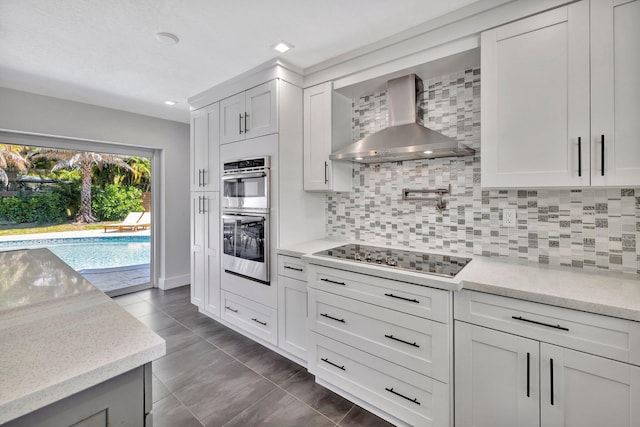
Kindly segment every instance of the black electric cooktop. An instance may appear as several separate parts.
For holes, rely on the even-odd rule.
[[[341,259],[415,272],[452,278],[465,266],[471,261],[471,258],[460,257],[406,250],[385,248],[356,244],[349,244],[315,253],[314,255],[325,257]]]

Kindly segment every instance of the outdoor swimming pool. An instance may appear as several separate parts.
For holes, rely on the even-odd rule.
[[[46,247],[77,271],[120,267],[144,264],[150,264],[150,236],[113,236],[108,237],[57,238],[53,239],[19,240],[0,242],[0,251],[19,249],[41,248]]]

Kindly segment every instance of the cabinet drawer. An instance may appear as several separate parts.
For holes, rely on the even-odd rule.
[[[278,275],[289,277],[294,279],[299,280],[306,282],[307,279],[306,274],[306,263],[301,260],[300,258],[283,255],[277,255]]]
[[[574,349],[624,362],[640,365],[640,323],[631,321],[554,306],[473,291],[463,290],[454,294],[454,318],[459,320]]]
[[[449,426],[449,385],[440,382],[416,373],[349,346],[311,332],[313,344],[310,349],[310,364],[314,364],[316,376],[365,401],[412,426]]]
[[[222,290],[221,318],[235,325],[266,341],[277,345],[277,311],[271,308],[245,298]]]
[[[402,366],[446,383],[449,381],[449,337],[447,325],[325,292],[319,290],[309,289],[309,329],[326,336]]]
[[[308,268],[308,286],[318,289],[410,314],[444,323],[449,323],[450,292],[442,290],[356,273],[310,264]]]

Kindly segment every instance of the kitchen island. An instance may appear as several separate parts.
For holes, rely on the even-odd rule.
[[[0,426],[121,425],[144,426],[151,409],[151,361],[165,354],[165,341],[132,316],[45,248],[4,252],[0,253],[0,363]]]

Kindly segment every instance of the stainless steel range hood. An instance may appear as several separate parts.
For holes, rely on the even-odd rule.
[[[330,160],[338,160],[351,161],[362,163],[376,163],[407,160],[426,159],[473,155],[475,151],[454,139],[423,126],[418,107],[423,89],[422,80],[414,74],[387,81],[387,99],[389,127],[366,137],[359,141],[334,152],[330,156]]]

